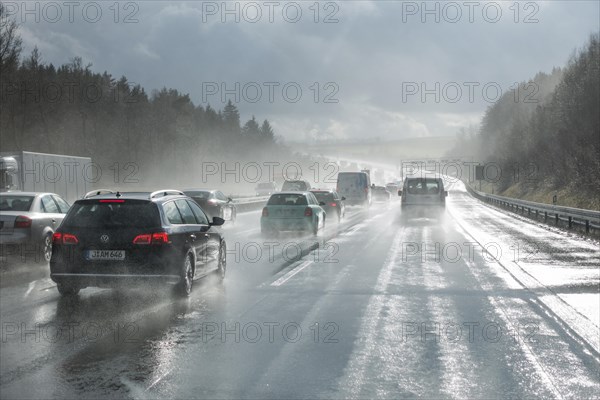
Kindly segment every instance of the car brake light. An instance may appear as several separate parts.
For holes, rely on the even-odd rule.
[[[150,234],[142,234],[136,236],[133,241],[133,244],[150,244],[151,242],[152,235]]]
[[[58,233],[54,233],[52,239],[53,244],[60,244],[62,240],[62,234],[57,232]]]
[[[333,202],[329,204],[331,205],[329,206],[336,207],[337,205],[337,203]]]
[[[152,244],[165,244],[169,243],[169,238],[167,233],[165,232],[158,232],[152,234]]]
[[[304,214],[305,217],[309,217],[313,215],[313,212],[311,208],[310,207],[306,207]]]
[[[264,207],[262,211],[262,215],[263,217],[267,217],[268,215],[268,211],[267,207]]]
[[[64,234],[57,232],[53,234],[52,240],[53,244],[58,244],[71,245],[78,244],[78,239],[75,235],[66,233]]]
[[[169,243],[168,233],[164,232],[159,232],[155,233],[141,234],[134,237],[133,244],[145,245],[154,244],[164,244]]]
[[[14,223],[14,228],[30,228],[32,224],[32,220],[28,217],[24,216],[17,216]]]
[[[98,201],[101,203],[123,203],[126,201],[122,199],[103,199]]]
[[[78,242],[78,240],[76,236],[72,234],[66,234],[66,233],[62,235],[62,243],[65,244],[77,244]]]

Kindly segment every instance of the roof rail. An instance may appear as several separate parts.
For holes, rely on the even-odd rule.
[[[99,189],[97,190],[91,191],[87,193],[83,196],[83,199],[85,199],[103,194],[108,193],[115,193],[114,191],[107,189]]]
[[[151,193],[149,197],[151,199],[158,196],[159,195],[165,196],[170,195],[184,195],[184,193],[182,191],[170,189],[162,189],[164,190],[159,190]]]

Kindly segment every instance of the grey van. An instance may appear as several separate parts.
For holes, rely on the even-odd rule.
[[[340,196],[346,197],[346,205],[359,205],[367,207],[371,205],[372,197],[372,191],[369,173],[363,172],[339,172],[337,180],[337,186],[336,190]]]

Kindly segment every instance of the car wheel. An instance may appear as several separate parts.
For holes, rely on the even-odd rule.
[[[42,241],[41,250],[42,262],[46,262],[47,263],[50,261],[52,253],[52,235],[48,234],[46,235],[45,235]]]
[[[187,254],[184,260],[180,276],[180,281],[176,287],[176,291],[179,296],[184,297],[188,297],[191,293],[192,288],[193,284],[193,259],[191,254]]]
[[[226,269],[226,243],[223,241],[221,245],[219,257],[218,267],[217,270],[217,277],[218,275],[220,281],[223,281],[225,277]]]
[[[78,294],[80,290],[81,289],[75,286],[62,283],[57,283],[57,288],[60,294],[65,297],[68,296],[74,296]]]

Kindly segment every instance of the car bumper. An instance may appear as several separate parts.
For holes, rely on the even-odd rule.
[[[95,274],[73,273],[52,273],[50,276],[53,281],[57,283],[83,288],[88,287],[97,287],[106,288],[125,287],[153,285],[163,285],[165,284],[174,285],[180,282],[180,277],[176,275],[150,274],[146,275],[128,274]]]
[[[265,220],[264,218],[261,222],[261,229],[263,232],[268,231],[302,231],[311,229],[313,227],[313,223],[311,219],[275,219]]]
[[[19,238],[16,240],[11,239],[9,240],[0,240],[0,261],[5,261],[36,262],[45,261],[42,255],[44,247],[41,241],[32,241],[28,238]]]
[[[30,232],[18,232],[20,233],[6,234],[0,234],[0,246],[5,245],[16,245],[27,244],[32,242]]]

